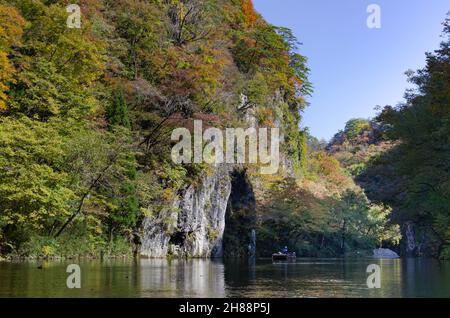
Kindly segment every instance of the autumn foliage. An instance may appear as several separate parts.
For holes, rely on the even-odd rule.
[[[253,5],[252,0],[242,0],[242,9],[244,16],[246,25],[251,28],[252,27],[254,27],[257,22],[259,18],[258,15],[255,10]]]
[[[81,29],[67,28],[66,1],[22,0],[4,0],[0,7],[0,253],[17,253],[26,255],[86,253],[96,253],[108,246],[109,253],[118,241],[127,250],[139,238],[143,216],[158,212],[164,204],[170,203],[186,184],[195,184],[206,169],[203,165],[174,165],[170,156],[170,133],[174,126],[184,125],[190,129],[194,119],[204,120],[204,126],[241,127],[245,125],[245,111],[252,111],[260,124],[272,126],[279,121],[290,143],[289,154],[296,163],[305,156],[298,128],[300,107],[295,99],[297,88],[290,80],[297,71],[290,65],[290,46],[287,39],[258,15],[251,1],[177,0],[121,0],[115,1],[89,0],[79,1],[81,12]],[[78,250],[67,250],[64,242],[74,240]],[[307,66],[296,69],[308,76]],[[276,95],[284,102],[277,104],[272,102]],[[241,104],[242,96],[247,96],[247,103]]]
[[[6,104],[8,97],[6,93],[9,89],[9,84],[14,82],[14,78],[15,68],[9,58],[12,47],[20,44],[22,34],[25,21],[18,11],[13,7],[0,4],[0,111],[6,110]]]

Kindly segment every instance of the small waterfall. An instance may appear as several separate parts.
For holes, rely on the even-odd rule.
[[[249,257],[255,257],[256,253],[256,233],[254,229],[253,230],[252,228],[250,237],[249,252]]]
[[[406,240],[405,241],[405,252],[407,256],[415,256],[417,248],[417,241],[416,243],[414,224],[409,221],[404,224],[404,231]]]

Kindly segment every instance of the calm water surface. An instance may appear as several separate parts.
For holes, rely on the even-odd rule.
[[[385,260],[361,259],[299,259],[295,262],[287,263],[274,263],[270,260],[258,260],[254,263],[244,262],[225,262],[218,260],[200,260],[174,261],[141,259],[142,260],[126,260],[63,262],[20,262],[16,263],[0,262],[0,297],[450,297],[450,262],[440,262],[428,259],[407,259]],[[66,268],[69,263],[78,263],[81,268],[81,289],[67,289],[66,284],[67,275]],[[381,268],[381,289],[368,289],[366,283],[368,275],[365,270],[369,264],[379,264]],[[42,269],[37,268],[42,264]]]

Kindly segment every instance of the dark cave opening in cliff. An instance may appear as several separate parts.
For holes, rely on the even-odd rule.
[[[181,246],[183,245],[186,239],[186,234],[185,232],[177,231],[179,232],[175,232],[170,238],[169,243],[174,245]]]
[[[255,214],[256,202],[252,185],[247,175],[246,170],[233,170],[231,173],[231,191],[227,206],[225,218],[225,226],[223,238],[223,257],[244,257],[248,255],[248,246],[250,242],[251,232],[255,227],[256,219],[256,212]]]

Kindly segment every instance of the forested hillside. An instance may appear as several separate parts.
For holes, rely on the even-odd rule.
[[[305,134],[298,130],[300,111],[305,105],[304,96],[311,92],[305,58],[296,52],[297,42],[290,30],[269,25],[254,11],[251,1],[191,0],[121,0],[117,1],[97,0],[78,1],[81,11],[81,28],[67,28],[67,1],[0,1],[0,180],[0,252],[24,255],[125,253],[132,242],[138,244],[142,219],[171,202],[183,185],[192,184],[205,169],[202,165],[174,165],[170,159],[170,131],[178,125],[172,118],[212,118],[205,115],[218,115],[216,123],[223,126],[243,126],[243,112],[252,109],[258,122],[270,127],[275,121],[282,122],[288,154],[297,174],[301,176],[303,167],[301,149],[305,141]],[[277,93],[284,102],[280,107],[273,107],[271,102]],[[240,103],[244,94],[246,103]]]
[[[300,127],[302,114],[312,90],[306,56],[301,55],[298,41],[289,29],[268,24],[254,9],[250,0],[76,0],[81,9],[81,28],[68,28],[66,6],[72,1],[44,0],[0,0],[0,254],[16,256],[88,256],[137,254],[142,243],[145,219],[153,218],[168,238],[166,244],[184,246],[179,241],[196,232],[177,232],[177,224],[165,224],[164,211],[185,194],[188,187],[201,188],[204,177],[216,173],[206,164],[175,164],[171,158],[171,133],[174,128],[191,125],[194,118],[219,128],[256,126],[280,128],[283,138],[281,149],[283,164],[277,175],[259,175],[255,166],[242,165],[252,205],[243,208],[250,216],[235,211],[227,216],[229,227],[224,238],[233,255],[245,256],[250,230],[256,229],[258,255],[266,256],[286,244],[303,256],[333,256],[364,252],[378,246],[396,246],[401,237],[397,221],[410,220],[425,227],[440,254],[448,246],[449,80],[448,40],[436,54],[428,56],[428,67],[410,78],[418,85],[418,92],[409,92],[406,105],[385,108],[374,122],[351,122],[345,136],[358,148],[358,143],[375,145],[357,159],[358,149],[345,157],[324,148]],[[388,159],[387,178],[370,176]],[[378,182],[396,182],[381,199]],[[231,190],[231,205],[242,207],[237,190]],[[207,229],[208,240],[218,239],[216,232]],[[391,206],[395,207],[395,223],[390,219]],[[411,191],[399,190],[400,184]]]
[[[450,57],[449,52],[450,26],[448,18],[444,25],[443,41],[439,49],[432,53],[427,54],[426,67],[416,72],[408,71],[407,75],[414,88],[406,92],[404,103],[395,107],[387,106],[380,108],[378,116],[372,120],[356,119],[349,121],[344,130],[337,133],[327,148],[351,174],[358,184],[372,201],[388,205],[393,208],[393,220],[402,225],[403,240],[402,251],[405,255],[416,256],[431,256],[445,258],[449,258],[450,230],[450,138]]]
[[[414,73],[408,72],[410,81],[415,85],[414,89],[406,93],[406,102],[396,107],[385,106],[375,120],[383,127],[386,138],[399,145],[381,155],[367,171],[363,178],[370,177],[386,161],[391,163],[392,176],[388,178],[396,183],[392,188],[387,190],[391,198],[383,200],[398,208],[397,219],[404,223],[409,221],[416,226],[415,235],[416,246],[408,246],[412,254],[439,256],[448,259],[450,251],[450,110],[450,22],[448,18],[444,25],[443,41],[439,50],[428,54],[425,68]]]

